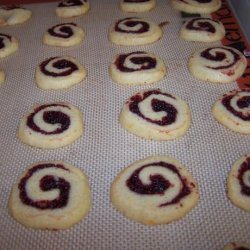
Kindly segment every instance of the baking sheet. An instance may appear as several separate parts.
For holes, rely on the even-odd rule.
[[[111,44],[107,38],[108,26],[118,19],[136,15],[121,12],[118,7],[118,1],[112,0],[101,1],[91,0],[91,11],[85,16],[65,20],[56,17],[54,11],[57,3],[35,4],[25,6],[33,11],[32,19],[19,26],[2,28],[1,32],[15,36],[19,40],[20,48],[17,53],[0,61],[0,67],[6,72],[7,78],[5,83],[0,89],[1,124],[0,137],[0,165],[1,169],[0,182],[0,249],[7,249],[211,249],[220,249],[229,241],[250,241],[250,215],[231,204],[226,195],[225,186],[227,175],[234,161],[244,154],[249,152],[250,141],[248,136],[237,134],[225,128],[214,120],[211,113],[211,106],[222,94],[237,87],[236,83],[218,85],[202,82],[193,78],[188,72],[187,61],[193,51],[210,45],[182,41],[177,34],[183,20],[179,13],[171,8],[169,1],[158,0],[156,8],[150,12],[137,15],[159,23],[166,21],[170,23],[164,27],[164,34],[161,40],[151,45],[132,47],[122,47]],[[135,161],[151,155],[168,155],[176,158],[187,167],[199,184],[201,196],[199,203],[189,214],[179,221],[166,225],[149,227],[127,219],[114,209],[110,201],[109,192],[111,183],[120,170]],[[29,164],[44,160],[63,160],[83,170],[89,178],[92,192],[93,204],[91,211],[85,219],[70,229],[61,231],[45,231],[29,229],[19,224],[10,217],[7,210],[7,204],[10,191],[17,178]],[[128,133],[120,127],[118,120],[119,113],[125,100],[138,91],[152,88],[160,88],[181,97],[189,103],[192,114],[192,126],[184,137],[173,141],[159,142],[144,140]],[[46,103],[55,101],[67,101],[77,106],[84,113],[85,133],[76,143],[60,149],[52,150],[36,149],[23,144],[16,138],[16,131],[20,118],[36,103]],[[160,82],[150,86],[127,87],[117,85],[109,78],[108,67],[113,57],[119,53],[131,52],[138,50],[143,50],[157,54],[163,59],[168,68],[168,75]],[[66,55],[75,56],[88,70],[88,78],[71,89],[55,91],[44,91],[37,88],[34,79],[35,67],[47,57]],[[85,41],[81,45],[71,48],[59,48],[44,46],[41,41],[43,33],[50,27],[64,21],[77,23],[86,33]]]

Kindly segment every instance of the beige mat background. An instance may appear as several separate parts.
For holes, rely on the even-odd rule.
[[[33,11],[32,19],[23,25],[3,28],[0,32],[15,36],[20,41],[20,50],[14,55],[0,61],[0,66],[7,74],[6,82],[0,89],[1,124],[0,135],[0,166],[1,170],[0,181],[0,249],[179,249],[220,249],[229,241],[250,241],[250,215],[231,204],[226,195],[225,182],[232,163],[238,158],[249,151],[250,142],[249,137],[237,134],[228,130],[216,122],[211,115],[211,105],[224,93],[237,87],[236,83],[221,85],[214,85],[194,79],[188,72],[187,61],[193,51],[209,45],[182,41],[178,36],[178,31],[183,21],[179,13],[171,8],[169,1],[158,0],[156,8],[150,12],[138,15],[159,23],[165,21],[170,23],[164,27],[164,35],[162,39],[151,45],[136,47],[122,47],[111,44],[107,38],[108,26],[119,18],[135,15],[121,12],[118,7],[118,1],[112,0],[101,1],[91,0],[91,12],[82,17],[65,20],[75,22],[86,31],[86,39],[82,44],[73,48],[56,48],[43,45],[41,41],[44,31],[52,26],[65,21],[55,16],[56,3],[25,5]],[[110,184],[119,171],[136,160],[152,155],[168,155],[176,158],[188,168],[200,185],[201,199],[197,206],[184,218],[171,224],[152,227],[148,227],[126,219],[111,206],[109,195]],[[62,160],[70,163],[81,169],[88,175],[92,191],[93,207],[86,219],[70,229],[62,231],[45,231],[28,229],[19,224],[10,217],[7,210],[7,203],[10,191],[17,178],[28,165],[40,160]],[[184,137],[173,141],[165,142],[147,141],[129,134],[120,127],[118,117],[121,108],[126,99],[138,91],[156,87],[180,96],[189,103],[192,113],[192,126]],[[27,110],[36,103],[45,103],[54,101],[67,101],[79,107],[84,114],[85,126],[85,134],[74,144],[57,150],[45,150],[32,148],[19,142],[16,136],[17,127],[20,119]],[[130,87],[118,86],[109,78],[108,67],[113,57],[119,53],[145,50],[161,56],[168,68],[168,74],[165,79],[158,83],[150,86]],[[42,91],[36,87],[34,79],[35,67],[48,56],[69,55],[76,57],[88,69],[88,78],[76,86],[67,90],[55,91]]]

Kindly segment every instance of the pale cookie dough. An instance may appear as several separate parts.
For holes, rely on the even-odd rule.
[[[64,47],[68,47],[80,44],[83,40],[85,35],[83,30],[74,23],[63,23],[54,26],[48,29],[45,33],[43,37],[43,43],[47,45],[54,46]]]
[[[77,223],[85,217],[90,209],[91,205],[91,195],[88,180],[84,173],[77,168],[69,164],[59,161],[47,161],[45,162],[38,162],[28,167],[18,179],[11,192],[8,205],[10,214],[12,215],[14,219],[25,226],[37,229],[47,229],[52,230],[65,229],[70,227]]]
[[[180,98],[171,94],[162,91],[158,89],[153,89],[140,92],[131,97],[123,106],[119,119],[121,126],[129,132],[142,138],[154,140],[171,140],[183,136],[187,131],[191,124],[191,116],[188,104]]]
[[[112,183],[111,192],[111,200],[115,208],[117,209],[128,218],[144,224],[150,225],[165,224],[180,219],[193,209],[199,200],[199,194],[198,185],[185,167],[179,162],[173,158],[165,156],[156,156],[152,157],[149,157],[134,163],[120,172]]]
[[[137,13],[146,12],[152,10],[156,5],[156,0],[121,0],[120,3],[120,7],[122,11],[127,12]]]
[[[188,62],[188,68],[191,74],[196,78],[203,81],[207,81],[213,83],[230,83],[238,79],[244,72],[247,66],[247,61],[243,54],[239,51],[233,48],[225,46],[219,46],[217,47],[212,47],[199,50],[194,53],[191,57]]]
[[[229,92],[225,94],[216,101],[212,108],[212,113],[216,120],[223,125],[233,131],[243,134],[250,135],[250,104],[249,106],[250,100],[250,89],[245,89],[241,90],[239,89],[235,90]]]
[[[12,36],[6,34],[0,33],[0,58],[3,58],[8,56],[14,53],[19,49],[19,45],[17,39]]]
[[[247,154],[238,159],[233,165],[227,179],[227,190],[229,199],[231,200],[234,205],[244,210],[249,213],[250,213],[250,154]]]
[[[60,17],[67,18],[73,17],[80,16],[88,12],[90,8],[90,5],[88,0],[62,0],[58,5],[56,9],[56,15]]]
[[[237,242],[231,242],[227,244],[226,244],[223,249],[224,250],[250,250],[250,244],[241,243]]]
[[[187,13],[196,14],[208,14],[217,11],[221,6],[221,0],[205,0],[207,1],[199,0],[171,0],[172,6],[177,10],[182,11]]]
[[[82,135],[83,131],[83,119],[82,114],[79,109],[72,105],[68,103],[53,103],[41,105],[37,105],[32,108],[21,120],[18,130],[18,137],[20,141],[31,146],[42,148],[49,148],[49,149],[62,147],[68,145],[72,143]]]
[[[153,54],[145,52],[139,51],[130,53],[117,55],[113,60],[110,66],[109,70],[111,78],[116,82],[120,84],[133,86],[136,85],[150,84],[162,80],[166,74],[166,67],[163,60]]]
[[[189,41],[206,42],[211,42],[220,41],[225,35],[225,29],[223,25],[220,21],[213,20],[210,18],[204,18],[198,17],[200,18],[194,18],[189,20],[184,23],[180,31],[180,37],[185,40]]]
[[[163,32],[160,26],[150,21],[141,18],[135,17],[128,17],[130,18],[126,18],[119,20],[115,23],[110,26],[108,36],[109,40],[113,43],[118,45],[129,46],[143,45],[153,43],[160,39],[162,37],[163,33]]]
[[[4,71],[0,70],[0,86],[4,83],[5,79],[5,75]]]
[[[32,12],[29,10],[21,7],[15,6],[8,6],[4,7],[1,7],[0,10],[0,27],[3,26],[20,24],[25,22],[31,18]]]
[[[86,69],[74,58],[65,56],[63,57],[53,57],[48,59],[44,61],[37,67],[35,76],[38,87],[42,89],[59,89],[68,88],[82,81],[86,77],[87,73]]]

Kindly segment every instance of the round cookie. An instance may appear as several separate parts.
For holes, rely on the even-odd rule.
[[[243,74],[245,70],[247,65],[247,61],[243,54],[239,51],[233,48],[224,46],[218,47],[212,47],[199,50],[194,53],[191,57],[188,62],[188,68],[191,74],[196,78],[203,81],[208,81],[214,83],[228,83],[232,82],[236,80]]]
[[[120,7],[122,11],[127,12],[137,13],[146,12],[152,10],[156,5],[156,0],[121,0],[120,3]]]
[[[130,53],[117,55],[113,60],[111,64],[109,69],[111,78],[116,82],[120,84],[133,86],[136,85],[149,84],[154,83],[163,79],[166,74],[166,68],[164,63],[161,59],[154,55],[150,53],[139,51]]]
[[[180,37],[185,40],[190,41],[207,42],[211,42],[220,41],[225,35],[225,29],[223,25],[220,21],[213,20],[210,18],[204,18],[198,17],[200,18],[193,18],[184,23],[180,31]]]
[[[1,71],[0,69],[0,86],[4,83],[5,79],[5,75],[4,71]]]
[[[135,17],[131,17],[127,18],[121,19],[115,23],[110,26],[109,31],[108,37],[111,42],[118,45],[129,46],[143,45],[153,43],[160,39],[161,38],[163,34],[162,30],[159,25],[141,18]]]
[[[221,6],[221,0],[171,0],[172,6],[177,10],[182,11],[187,13],[196,14],[209,14],[218,10]]]
[[[249,106],[250,100],[250,89],[245,89],[241,90],[234,90],[229,92],[225,94],[220,98],[215,103],[212,108],[212,113],[216,120],[223,125],[233,131],[244,134],[250,134],[250,104]]]
[[[90,4],[89,4],[88,0],[62,0],[58,5],[56,9],[56,15],[60,17],[67,18],[73,17],[80,16],[88,12],[90,8]]]
[[[63,56],[65,57],[52,57],[44,61],[37,67],[35,76],[38,87],[42,89],[61,89],[70,87],[80,82],[86,77],[87,73],[85,69],[81,64],[77,62],[75,58],[71,57]]]
[[[174,159],[166,156],[153,156],[136,162],[129,166],[119,173],[112,184],[111,191],[111,200],[115,208],[116,208],[128,218],[148,225],[166,224],[181,218],[189,212],[197,203],[199,199],[199,192],[197,184],[191,175],[181,163]]]
[[[0,58],[3,58],[8,56],[14,53],[18,50],[19,46],[17,39],[11,36],[6,34],[0,33]]]
[[[52,230],[65,229],[70,227],[77,223],[86,216],[91,206],[91,198],[90,189],[87,178],[84,173],[72,165],[59,161],[46,161],[44,162],[38,162],[28,167],[18,179],[11,192],[8,205],[10,213],[17,221],[25,226],[38,229],[48,229]]]
[[[236,242],[231,242],[227,244],[226,244],[223,249],[224,250],[250,250],[250,245],[248,244]]]
[[[21,120],[18,131],[18,137],[20,141],[31,146],[42,148],[49,148],[49,149],[62,147],[68,145],[72,143],[82,135],[83,131],[83,121],[82,114],[79,109],[72,105],[68,103],[63,103],[59,102],[57,103],[53,103],[41,105],[37,105],[32,108]]]
[[[30,10],[17,6],[7,6],[5,7],[1,7],[0,10],[0,27],[3,26],[20,24],[25,22],[31,18],[32,13]]]
[[[233,165],[227,179],[227,193],[230,200],[231,200],[233,204],[242,209],[250,213],[250,154],[247,154],[238,159]]]
[[[189,107],[187,103],[178,97],[168,93],[163,92],[158,89],[153,89],[140,92],[136,94],[126,101],[120,114],[119,120],[122,127],[129,132],[138,136],[146,139],[157,140],[171,140],[183,136],[187,131],[191,124],[191,116]]]
[[[47,45],[54,46],[64,47],[68,47],[80,44],[83,40],[85,35],[83,30],[74,23],[63,23],[54,26],[48,29],[45,33],[43,37],[43,43]]]

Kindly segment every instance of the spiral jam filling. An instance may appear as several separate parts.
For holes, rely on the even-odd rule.
[[[207,66],[209,68],[217,70],[223,69],[227,69],[231,67],[236,64],[237,61],[239,61],[240,57],[236,52],[229,48],[213,47],[215,48],[209,48],[201,52],[200,56],[208,60],[216,62],[225,62],[225,65],[223,66],[219,66],[215,67]],[[230,60],[224,51],[231,53],[232,59]],[[212,51],[213,53],[211,53]],[[214,52],[213,51],[214,49]]]
[[[188,24],[186,26],[187,29],[192,30],[200,31],[204,31],[212,33],[215,33],[216,31],[215,27],[214,26],[211,22],[219,23],[208,18],[195,18],[188,22]]]
[[[58,134],[62,133],[69,128],[71,122],[70,117],[66,114],[60,111],[55,111],[51,110],[47,111],[46,112],[46,108],[55,107],[61,107],[70,109],[71,108],[65,105],[53,104],[49,104],[51,105],[43,105],[35,109],[34,112],[29,115],[27,119],[27,126],[34,131],[46,135],[51,135]],[[43,112],[43,121],[48,124],[55,125],[61,125],[53,131],[49,132],[42,129],[35,123],[34,119],[35,115],[40,112]]]
[[[68,60],[59,58],[60,57],[53,57],[43,62],[39,65],[41,72],[48,76],[56,77],[60,77],[67,76],[78,70],[78,68],[76,64]],[[47,70],[47,66],[51,63],[50,62],[54,60],[56,61],[52,62],[52,68],[59,70],[63,70],[64,71],[53,72],[49,70]]]
[[[161,112],[163,111],[167,114],[160,120],[153,120],[147,117],[142,114],[139,107],[139,103],[143,101],[151,95],[160,95],[175,99],[175,97],[171,96],[172,95],[165,93],[160,92],[162,91],[155,90],[151,90],[153,91],[148,91],[146,92],[142,95],[138,94],[134,96],[130,99],[129,108],[130,111],[135,114],[139,116],[149,122],[156,124],[160,126],[165,126],[174,123],[176,120],[178,112],[176,108],[171,104],[165,101],[154,98],[151,101],[151,107],[154,112]]]
[[[119,20],[115,25],[115,31],[125,33],[133,33],[135,34],[148,32],[150,27],[150,26],[147,22],[132,18],[124,18],[126,19]],[[124,26],[127,28],[125,29],[122,27],[120,26]],[[136,27],[136,31],[135,29]]]
[[[4,40],[7,39],[11,42],[11,36],[4,34],[0,33],[0,49],[6,48],[4,47],[6,46]]]
[[[71,26],[76,26],[74,27],[78,26],[74,23],[65,23],[63,24],[59,24],[54,26],[49,29],[48,28],[48,33],[52,36],[63,38],[69,38],[73,36],[74,34],[74,32]]]
[[[40,179],[39,186],[41,190],[45,192],[57,189],[59,190],[59,196],[52,200],[32,200],[29,196],[27,192],[26,187],[27,183],[32,176],[37,172],[44,169],[54,168],[70,171],[62,165],[58,164],[47,163],[43,164],[37,165],[32,168],[28,170],[27,174],[21,179],[18,186],[19,190],[19,196],[22,202],[27,205],[40,209],[53,209],[65,207],[68,203],[70,190],[70,183],[64,179],[56,176],[50,175],[46,175]]]
[[[250,157],[248,157],[240,166],[238,172],[238,177],[239,183],[241,187],[241,193],[245,195],[250,197]]]
[[[82,6],[85,2],[86,4],[87,0],[66,0],[62,1],[61,3],[59,3],[58,7],[65,7],[78,6]]]
[[[121,71],[124,72],[131,72],[143,70],[147,70],[155,68],[157,63],[156,59],[152,57],[146,55],[145,52],[134,52],[127,54],[123,54],[119,56],[115,62],[116,67]],[[132,68],[126,67],[125,62],[127,60],[128,60],[133,64],[137,67],[136,68]],[[139,56],[142,55],[145,54],[145,56]]]
[[[165,203],[159,205],[159,207],[176,204],[180,202],[180,200],[191,193],[191,191],[187,184],[186,179],[181,176],[178,170],[174,165],[164,162],[160,161],[160,162],[151,163],[143,166],[134,171],[126,182],[127,187],[132,191],[139,194],[144,195],[163,195],[166,190],[170,187],[174,186],[174,184],[171,184],[169,180],[167,180],[160,174],[154,174],[149,176],[149,178],[151,182],[150,184],[143,184],[139,176],[141,171],[148,167],[159,167],[159,166],[171,171],[176,175],[177,175],[182,185],[181,189],[179,192],[172,200]]]
[[[224,96],[222,100],[222,104],[226,109],[237,117],[245,121],[250,121],[250,95],[243,96],[236,100],[238,101],[234,104],[237,105],[237,108],[242,110],[242,113],[241,111],[237,111],[232,105],[232,102],[233,98],[236,98],[236,94],[226,95]],[[245,93],[250,93],[250,90],[246,90],[248,89],[244,90],[241,90],[241,93],[247,92]],[[245,111],[243,110],[246,109]]]

